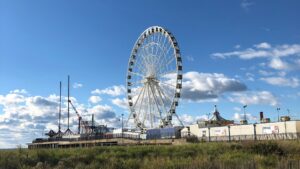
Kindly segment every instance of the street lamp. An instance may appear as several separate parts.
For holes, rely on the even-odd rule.
[[[122,118],[122,135],[121,136],[123,140],[123,118],[124,114],[123,113],[121,114]]]
[[[243,107],[244,111],[244,119],[246,122],[246,115],[245,110],[247,106],[248,105],[244,105]]]
[[[279,117],[280,119],[279,114],[280,108],[277,108],[278,118],[278,123],[279,121]]]

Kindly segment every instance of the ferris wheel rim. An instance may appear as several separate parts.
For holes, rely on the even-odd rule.
[[[134,121],[139,128],[146,128],[145,124],[142,124],[136,116],[136,113],[134,109],[132,109],[134,103],[133,102],[133,97],[131,92],[132,88],[131,85],[132,81],[131,80],[131,76],[134,74],[138,76],[138,75],[135,71],[134,73],[132,69],[133,68],[134,62],[136,59],[138,51],[145,39],[156,33],[165,36],[166,39],[169,40],[170,44],[170,49],[172,46],[172,50],[174,58],[176,65],[176,71],[173,72],[176,73],[176,83],[174,87],[174,92],[172,98],[169,98],[171,103],[166,113],[168,117],[164,117],[166,124],[163,125],[172,125],[172,116],[170,121],[169,116],[175,115],[178,117],[175,112],[178,105],[178,103],[182,86],[182,61],[179,47],[176,39],[171,32],[164,28],[159,26],[153,26],[148,28],[140,34],[139,38],[137,39],[131,52],[130,58],[128,64],[126,83],[127,85],[127,95],[128,105],[130,110],[130,114],[133,114],[133,117]],[[152,85],[157,87],[156,91],[160,91],[156,85]],[[153,89],[148,89],[148,93],[149,91],[150,90],[155,90]],[[145,90],[143,87],[141,90]],[[166,84],[161,83],[165,86]],[[156,101],[155,97],[153,100]],[[144,76],[143,78],[148,78]],[[161,96],[162,94],[158,92]],[[144,75],[140,75],[139,76],[143,76]],[[140,92],[141,96],[142,92]],[[137,100],[135,104],[137,104]],[[164,52],[163,55],[165,55]],[[155,80],[152,81],[155,82]]]

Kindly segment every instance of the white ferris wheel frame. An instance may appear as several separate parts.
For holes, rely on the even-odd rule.
[[[142,129],[159,127],[163,128],[164,127],[172,126],[172,116],[176,116],[183,127],[183,124],[176,113],[176,109],[179,100],[182,87],[182,60],[178,43],[172,33],[160,26],[152,26],[145,30],[139,37],[135,43],[129,59],[126,82],[127,80],[127,97],[130,114],[127,120],[134,119],[134,123],[137,128]],[[153,122],[154,118],[158,118],[160,122],[159,126],[154,126]],[[160,79],[166,79],[166,76],[172,76],[168,82],[163,81]],[[143,104],[147,107],[147,111],[142,110]],[[142,86],[134,88],[139,82]],[[139,90],[135,96],[133,93]],[[132,80],[134,79],[139,79],[136,81]],[[140,108],[136,108],[139,104]],[[168,83],[171,80],[172,84]],[[173,68],[171,64],[171,63],[173,63]],[[156,113],[154,109],[157,109]],[[168,72],[163,72],[164,70]],[[168,68],[161,68],[166,67]]]

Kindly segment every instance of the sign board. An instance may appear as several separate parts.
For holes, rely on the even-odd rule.
[[[226,129],[218,129],[214,130],[216,136],[225,136],[226,134]]]
[[[266,126],[262,128],[262,133],[265,134],[275,134],[279,133],[279,127],[277,126]]]

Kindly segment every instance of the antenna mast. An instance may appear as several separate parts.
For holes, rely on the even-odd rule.
[[[69,90],[70,86],[70,77],[68,74],[68,111],[67,109],[68,113],[68,131],[69,129],[69,106],[70,98],[69,100],[70,92],[70,88]]]
[[[58,133],[62,132],[61,131],[61,90],[62,84],[60,80],[60,98],[59,111],[59,120]]]
[[[70,101],[70,77],[68,74],[68,128],[65,132],[65,134],[72,134],[74,133],[70,130],[69,125],[70,112],[69,108],[70,110],[70,105],[69,107]]]

